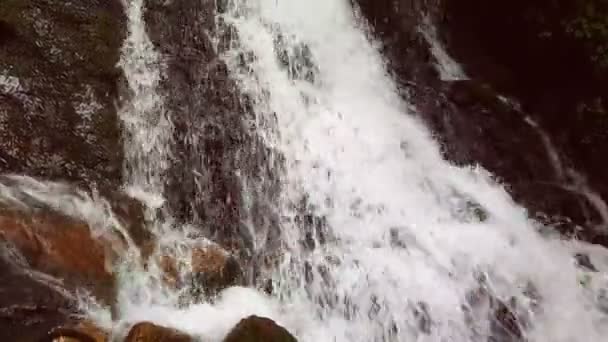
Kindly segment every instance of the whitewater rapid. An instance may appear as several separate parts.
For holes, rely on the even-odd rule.
[[[301,342],[438,341],[485,341],[496,332],[494,313],[498,300],[517,316],[523,338],[529,341],[602,341],[608,332],[608,278],[608,253],[602,248],[539,233],[542,227],[528,218],[525,209],[516,205],[505,190],[484,169],[455,167],[444,160],[428,129],[417,119],[415,109],[399,93],[365,24],[348,0],[228,0],[217,19],[235,30],[229,50],[220,52],[240,90],[252,103],[256,120],[252,124],[269,149],[281,155],[284,165],[275,172],[282,184],[278,202],[281,251],[265,251],[262,244],[254,254],[274,253],[276,263],[262,272],[272,282],[273,294],[269,296],[254,288],[229,288],[213,303],[183,303],[184,292],[178,293],[163,285],[161,269],[152,262],[145,268],[135,261],[140,257],[131,241],[116,272],[120,275],[117,311],[112,316],[108,310],[84,299],[82,304],[92,320],[120,335],[132,323],[146,320],[185,331],[205,341],[220,341],[241,318],[254,314],[269,317],[290,330]],[[146,32],[142,0],[125,1],[129,30],[120,63],[131,91],[119,112],[125,128],[125,192],[145,202],[148,227],[158,238],[157,251],[168,251],[186,261],[193,247],[211,243],[188,233],[197,228],[175,224],[170,211],[163,205],[165,176],[170,164],[173,129],[170,112],[165,108],[159,84],[168,75]],[[62,186],[16,177],[11,188],[0,183],[2,196],[18,202],[23,193],[72,216],[89,218],[90,225],[126,234],[102,200],[79,194],[76,201]],[[437,60],[449,79],[466,77],[438,45],[427,22],[420,30],[438,54]],[[578,269],[573,260],[574,253],[587,253],[601,272],[593,273]],[[321,224],[305,224],[299,219],[303,198],[307,205],[305,213]],[[265,234],[251,226],[253,234]]]

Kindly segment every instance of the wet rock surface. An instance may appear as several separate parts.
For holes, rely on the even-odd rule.
[[[127,342],[194,342],[195,340],[187,334],[180,332],[176,330],[160,326],[147,322],[141,322],[133,326],[124,341]]]
[[[121,2],[117,0],[100,1],[5,0],[0,3],[0,173],[19,173],[48,179],[98,183],[107,182],[118,184],[121,178],[122,158],[121,138],[115,104],[118,94],[117,86],[122,74],[116,66],[124,33],[125,23]]]
[[[109,333],[87,321],[81,321],[81,322],[70,324],[52,329],[42,340],[36,342],[105,342],[109,341]]]
[[[297,339],[288,331],[284,328],[278,325],[270,319],[256,316],[250,316],[240,321],[225,338],[223,342],[297,342]]]
[[[21,267],[30,268],[53,276],[61,280],[60,284],[74,290],[78,288],[90,290],[99,299],[111,302],[114,281],[111,268],[111,248],[104,245],[103,240],[94,239],[89,228],[86,224],[51,214],[43,215],[22,215],[5,211],[0,216],[0,238],[4,243],[4,248],[10,249],[23,258]]]
[[[4,341],[27,342],[39,342],[41,337],[46,336],[51,329],[64,323],[69,320],[69,315],[76,309],[74,301],[54,289],[44,282],[33,278],[25,272],[21,265],[16,265],[9,260],[0,258],[0,304],[0,340]]]
[[[216,1],[172,2],[149,0],[146,4],[145,16],[148,32],[155,47],[161,55],[167,77],[162,80],[161,92],[174,127],[172,153],[172,166],[169,172],[167,186],[168,206],[179,221],[195,224],[202,229],[207,237],[236,253],[244,260],[252,260],[252,236],[247,224],[254,226],[258,231],[270,231],[279,227],[273,214],[273,199],[279,189],[274,170],[280,162],[264,145],[255,132],[254,119],[250,99],[240,94],[236,82],[230,78],[228,68],[218,54],[224,53],[235,31],[215,16]],[[210,40],[208,32],[216,32],[220,38],[217,46]],[[243,193],[247,193],[250,198],[243,198]],[[276,236],[276,231],[267,234]]]

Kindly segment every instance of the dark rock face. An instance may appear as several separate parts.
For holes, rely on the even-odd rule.
[[[541,132],[546,132],[566,169],[572,166],[589,179],[590,186],[607,199],[605,177],[601,177],[601,158],[597,158],[598,153],[607,150],[605,126],[608,122],[590,113],[606,111],[599,92],[601,79],[592,75],[588,62],[581,56],[566,58],[573,54],[569,44],[537,44],[528,27],[519,27],[514,21],[526,17],[519,1],[497,5],[479,1],[357,0],[361,14],[370,23],[372,32],[380,41],[391,72],[406,97],[418,108],[421,119],[427,123],[441,144],[445,157],[459,165],[479,164],[496,175],[499,181],[505,184],[516,200],[530,210],[532,216],[551,218],[548,222],[575,222],[558,227],[565,233],[574,235],[576,223],[589,228],[577,233],[580,238],[602,244],[606,240],[592,228],[603,221],[597,211],[580,192],[572,191],[569,176],[561,175],[547,149],[547,143]],[[418,29],[424,24],[425,16],[435,23],[446,48],[464,68],[471,80],[455,81],[441,81],[433,66],[435,62],[428,44]],[[527,116],[537,122],[540,130],[527,121]],[[502,98],[498,94],[506,94],[510,99]],[[570,84],[570,76],[575,85]]]
[[[607,199],[608,185],[605,180],[605,165],[598,156],[608,151],[608,125],[606,105],[608,99],[605,90],[608,85],[608,69],[602,64],[603,60],[594,60],[587,50],[587,39],[577,38],[572,23],[580,19],[586,20],[578,9],[584,4],[597,14],[606,13],[606,1],[512,1],[500,4],[491,4],[481,1],[445,1],[446,20],[442,24],[450,52],[461,61],[469,74],[491,84],[500,91],[513,95],[521,102],[523,109],[530,113],[550,134],[565,159],[584,172],[595,189]]]
[[[69,314],[75,310],[75,303],[45,284],[33,279],[28,275],[23,273],[22,269],[0,257],[0,271],[2,275],[0,279],[0,332],[0,341],[36,342],[52,328],[67,322]]]
[[[123,151],[117,114],[118,84],[123,74],[116,66],[125,32],[125,20],[121,0],[80,0],[76,1],[30,0],[2,0],[0,4],[0,174],[13,173],[51,180],[69,181],[83,187],[100,187],[109,192],[121,183]],[[105,268],[104,249],[91,236],[87,226],[59,216],[12,212],[3,203],[0,216],[2,223],[0,252],[4,254],[0,261],[0,341],[38,341],[53,328],[64,324],[78,308],[65,288],[90,289],[97,297],[110,300],[114,280]],[[138,211],[125,203],[117,205],[126,216]],[[47,272],[64,281],[60,283],[38,272]],[[74,250],[74,246],[87,246],[89,254]]]
[[[102,1],[96,0],[74,1],[27,0],[3,0],[0,5],[0,173],[18,173],[45,178],[97,183],[107,180],[115,184],[121,181],[122,148],[115,106],[117,86],[121,73],[116,67],[125,27],[122,6],[120,0]]]
[[[174,1],[147,0],[145,17],[150,37],[163,58],[169,77],[163,81],[162,90],[167,108],[175,126],[173,152],[174,158],[166,190],[171,210],[181,222],[193,223],[203,228],[209,237],[245,257],[251,253],[251,236],[244,223],[250,218],[258,228],[277,226],[271,224],[271,196],[277,185],[271,172],[274,166],[270,153],[255,134],[255,128],[246,124],[252,115],[250,103],[240,95],[236,83],[230,78],[225,64],[218,56],[208,32],[222,37],[218,49],[221,53],[230,41],[232,30],[215,19],[215,1]],[[241,196],[246,187],[251,196],[249,208]]]

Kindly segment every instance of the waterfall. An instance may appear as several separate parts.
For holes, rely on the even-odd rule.
[[[174,289],[162,283],[162,270],[154,260],[166,252],[178,259],[189,260],[193,247],[212,243],[190,232],[196,230],[187,224],[179,224],[165,203],[167,174],[171,167],[174,127],[161,90],[162,79],[171,77],[146,33],[142,0],[126,0],[128,31],[119,65],[123,70],[130,90],[118,111],[125,130],[125,191],[145,204],[147,227],[154,236],[156,250],[142,263],[137,249],[129,248],[117,270],[119,281],[117,312],[110,318],[109,309],[86,303],[90,319],[120,335],[134,322],[149,321],[181,330],[205,341],[220,341],[240,319],[252,314],[268,317],[289,329],[301,342],[486,341],[600,341],[608,332],[608,278],[608,252],[580,242],[540,234],[542,226],[529,218],[487,171],[477,167],[456,167],[443,159],[436,141],[415,114],[415,108],[400,96],[374,40],[348,0],[224,0],[217,20],[230,29],[234,40],[218,51],[244,98],[251,102],[254,118],[248,123],[280,166],[272,170],[281,185],[277,199],[278,251],[266,244],[268,232],[247,219],[255,255],[270,259],[251,288],[235,287],[223,291],[218,298],[202,303],[187,300],[187,289]],[[54,183],[41,183],[26,177],[0,179],[0,199],[21,206],[23,199],[40,201],[71,216],[88,218],[91,226],[118,230],[131,247],[133,243],[104,201]],[[441,47],[429,21],[420,30],[438,59],[438,68],[445,79],[462,79],[467,77]],[[250,215],[264,215],[263,210],[248,210],[261,195],[246,191],[265,191],[243,175],[243,205]],[[573,256],[579,252],[591,256],[600,272],[595,273],[576,267]],[[0,86],[19,90],[19,82],[0,76]],[[271,296],[253,288],[268,279]],[[557,155],[553,157],[558,175],[566,174]]]
[[[266,142],[285,157],[285,172],[281,175],[283,220],[280,225],[285,248],[280,266],[273,274],[277,297],[292,312],[281,317],[304,341],[397,341],[420,340],[447,341],[483,341],[497,329],[491,313],[497,306],[475,303],[469,297],[481,289],[510,309],[518,329],[503,329],[506,335],[517,332],[532,341],[580,341],[582,331],[588,340],[599,340],[605,330],[596,297],[577,284],[578,271],[572,263],[572,244],[540,236],[522,208],[516,206],[506,193],[484,170],[455,167],[443,160],[427,129],[408,112],[409,105],[399,98],[393,81],[387,75],[382,59],[365,30],[365,24],[357,21],[348,1],[311,0],[306,2],[259,0],[255,1],[231,1],[221,18],[235,28],[237,39],[224,57],[242,91],[254,100],[255,113],[276,125],[259,128],[276,132]],[[297,222],[294,207],[304,197],[312,214],[322,218],[324,233],[311,235]],[[303,242],[313,239],[314,248]]]
[[[161,206],[163,190],[163,173],[168,169],[170,143],[173,127],[158,90],[163,72],[163,65],[147,34],[143,17],[143,0],[132,0],[125,6],[128,19],[128,35],[124,45],[120,62],[120,66],[123,70],[131,92],[130,97],[119,113],[125,128],[125,170],[127,182],[127,188],[132,195],[143,200],[151,208]]]

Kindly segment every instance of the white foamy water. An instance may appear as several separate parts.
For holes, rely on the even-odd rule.
[[[254,99],[257,115],[271,118],[276,114],[276,138],[267,141],[286,156],[286,171],[283,177],[284,220],[281,228],[285,244],[283,268],[273,273],[281,304],[290,310],[281,317],[302,341],[484,341],[491,332],[488,304],[472,305],[464,298],[478,286],[479,274],[484,274],[487,291],[511,306],[511,310],[520,317],[522,333],[531,341],[600,341],[607,328],[595,294],[578,284],[579,272],[572,263],[573,244],[541,237],[523,209],[515,205],[504,190],[482,170],[457,168],[442,160],[437,146],[426,129],[407,112],[408,106],[398,96],[393,82],[387,75],[380,56],[353,18],[349,2],[337,0],[285,1],[259,0],[231,2],[232,8],[223,18],[235,26],[238,34],[236,47],[224,56],[242,89]],[[311,252],[299,246],[304,235],[290,219],[289,204],[298,200],[306,193],[317,214],[325,216],[328,226],[327,241]],[[481,207],[487,214],[487,220],[475,218],[472,207]],[[245,67],[238,53],[251,53],[256,57]],[[288,66],[280,63],[276,49],[287,51]],[[310,54],[305,57],[300,53],[305,45]],[[303,280],[306,267],[309,273],[307,282]],[[537,295],[529,295],[532,283]]]

